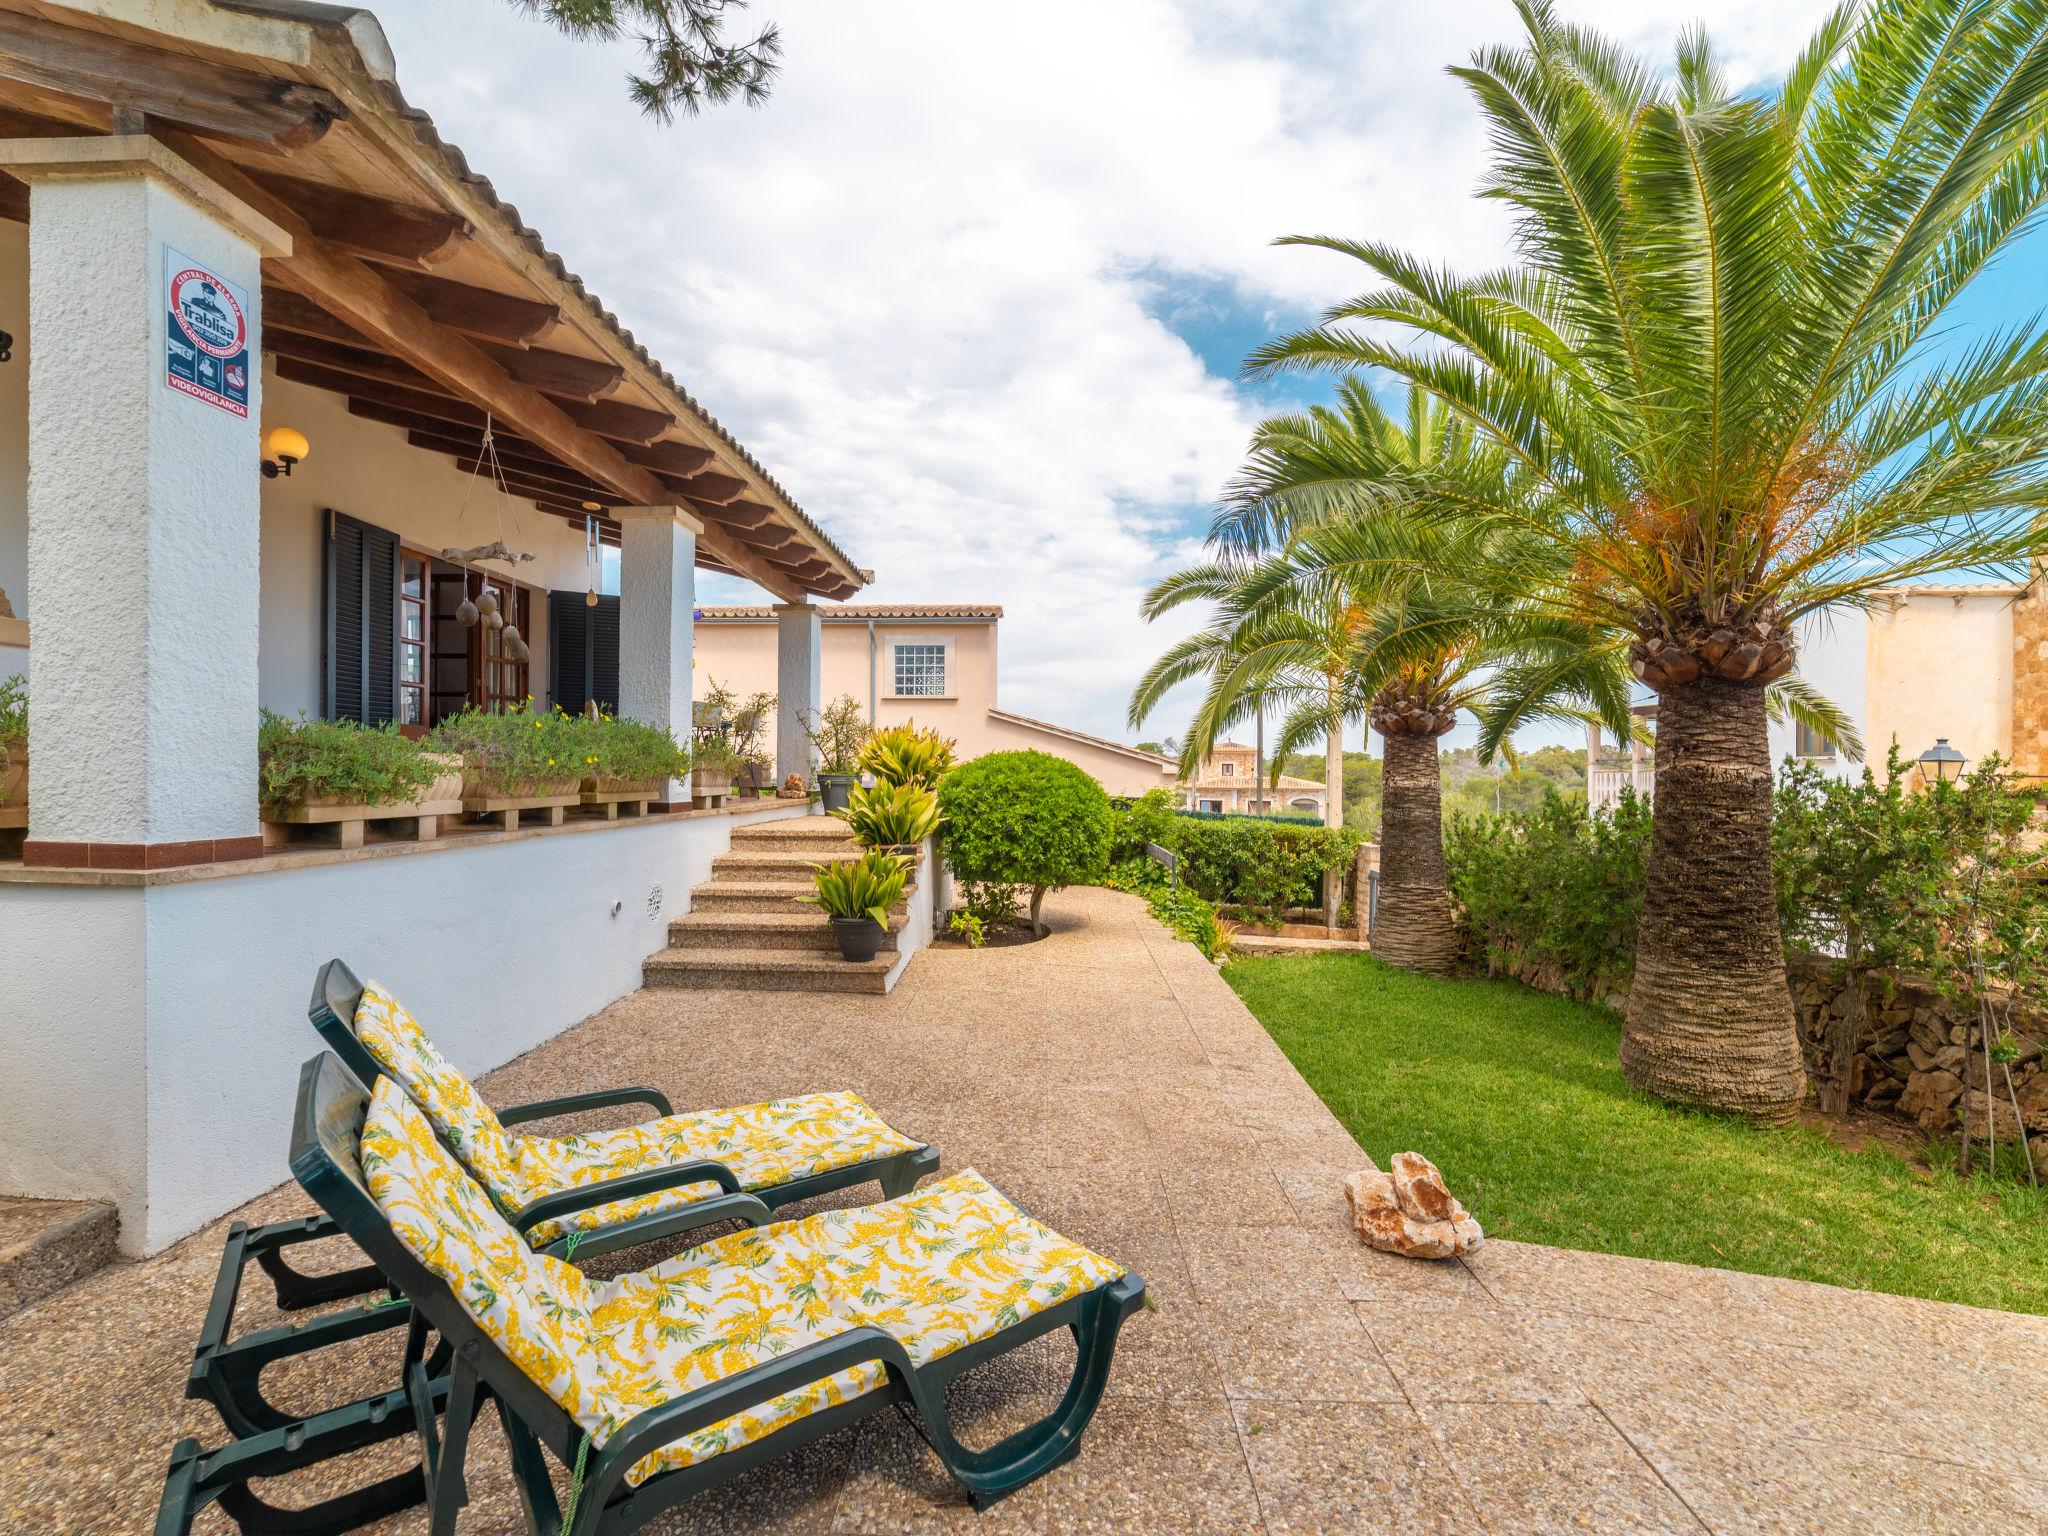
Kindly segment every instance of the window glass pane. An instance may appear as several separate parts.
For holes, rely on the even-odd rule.
[[[424,563],[416,558],[406,557],[402,563],[401,590],[405,596],[415,598],[424,597],[425,572]]]
[[[900,696],[936,696],[945,694],[945,672],[946,646],[941,643],[899,644],[894,647],[894,692]]]
[[[415,645],[401,645],[399,651],[400,682],[408,684],[417,684],[423,682],[423,660],[421,648]]]
[[[411,603],[402,603],[401,608],[401,637],[409,641],[418,641],[424,637],[424,616],[423,609]]]
[[[422,696],[419,691],[411,689],[401,689],[399,698],[400,706],[400,724],[417,725],[425,723],[422,716]]]

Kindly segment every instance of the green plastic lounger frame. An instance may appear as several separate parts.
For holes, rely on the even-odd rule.
[[[441,1277],[418,1260],[372,1195],[359,1159],[368,1099],[331,1055],[308,1061],[301,1077],[291,1163],[298,1181],[412,1305],[401,1396],[422,1443],[419,1474],[434,1536],[452,1536],[465,1495],[464,1465],[471,1427],[485,1401],[496,1400],[516,1482],[535,1536],[614,1536],[636,1528],[684,1499],[894,1403],[908,1410],[952,1477],[983,1507],[1071,1458],[1102,1396],[1123,1322],[1145,1302],[1144,1281],[1097,1260],[1114,1278],[1070,1293],[979,1338],[919,1363],[893,1332],[873,1325],[850,1326],[642,1409],[592,1447],[579,1424],[478,1322]],[[943,1385],[968,1369],[1064,1326],[1075,1336],[1076,1367],[1058,1405],[1042,1419],[983,1451],[962,1447],[950,1430]],[[157,1526],[158,1536],[182,1536],[198,1511],[288,1455],[289,1431],[277,1431],[205,1454],[189,1439],[174,1450]],[[729,1449],[649,1471],[643,1460],[750,1412],[768,1417]],[[791,1418],[777,1410],[815,1385],[858,1369],[872,1385]],[[572,1467],[587,1449],[588,1461],[568,1523],[555,1498],[543,1451]],[[771,1241],[839,1215],[887,1214],[888,1204],[764,1228],[759,1238]],[[435,1359],[450,1361],[446,1377],[437,1381]]]
[[[288,1312],[378,1294],[397,1295],[376,1263],[323,1273],[300,1271],[285,1258],[291,1248],[340,1235],[333,1218],[322,1215],[252,1227],[236,1222],[228,1234],[210,1303],[188,1374],[186,1396],[213,1405],[230,1435],[242,1441],[294,1430],[292,1448],[274,1455],[264,1476],[279,1474],[406,1433],[415,1426],[404,1394],[381,1394],[307,1415],[293,1412],[266,1396],[260,1378],[272,1365],[327,1347],[406,1327],[410,1313],[401,1305],[373,1301],[239,1337],[232,1336],[234,1313],[247,1266],[255,1262],[270,1278],[278,1308]],[[589,1255],[687,1234],[704,1226],[740,1219],[766,1219],[767,1209],[874,1179],[886,1198],[906,1193],[940,1164],[936,1148],[918,1147],[742,1194],[738,1174],[715,1159],[679,1162],[578,1186],[529,1203],[511,1218],[522,1233],[605,1204],[695,1184],[717,1185],[718,1194],[582,1232],[580,1250]],[[221,1494],[222,1507],[250,1533],[341,1531],[420,1501],[424,1484],[415,1469],[302,1510],[272,1509],[242,1485]],[[373,1084],[383,1071],[352,1028],[364,987],[339,959],[324,964],[315,980],[308,1017],[361,1085]],[[556,1097],[496,1112],[503,1126],[622,1105],[644,1104],[664,1118],[672,1113],[668,1099],[653,1088],[628,1087]],[[447,1387],[444,1359],[431,1374],[437,1404]],[[570,1244],[566,1233],[546,1246],[557,1254]]]

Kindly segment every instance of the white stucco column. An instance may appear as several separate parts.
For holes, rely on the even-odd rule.
[[[259,853],[256,745],[258,711],[261,257],[289,253],[289,236],[151,138],[117,137],[0,142],[0,165],[31,183],[28,608],[35,616],[30,732],[34,779],[27,861],[143,868]],[[173,288],[195,304],[183,312],[224,347],[196,350],[169,319]]]
[[[689,744],[692,728],[695,549],[703,524],[690,513],[676,506],[620,507],[611,514],[623,525],[620,570],[620,709],[626,717],[668,728],[680,743]],[[689,801],[688,785],[672,781],[665,799],[672,805]]]
[[[822,671],[821,614],[815,605],[804,602],[777,605],[778,703],[777,707],[776,770],[778,785],[793,773],[802,775],[807,784],[814,777],[813,749],[804,726],[816,723],[821,701]]]

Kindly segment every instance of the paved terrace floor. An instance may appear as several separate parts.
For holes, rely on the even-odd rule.
[[[1340,1183],[1362,1154],[1213,970],[1124,896],[1079,890],[1049,902],[1055,937],[1029,948],[926,951],[888,999],[642,992],[485,1080],[499,1103],[620,1082],[650,1082],[693,1104],[747,1101],[849,1084],[903,1128],[941,1145],[950,1168],[977,1166],[1038,1216],[1144,1273],[1161,1303],[1127,1327],[1108,1399],[1075,1462],[977,1516],[904,1424],[881,1415],[676,1511],[652,1529],[676,1532],[1627,1532],[1990,1535],[2048,1530],[2048,1320],[1498,1241],[1469,1263],[1418,1264],[1363,1251],[1348,1233]],[[218,1226],[147,1263],[116,1265],[0,1325],[0,1528],[44,1533],[148,1530],[168,1447],[182,1433],[218,1442],[219,1425],[177,1396],[218,1253]],[[992,1438],[1046,1409],[1065,1369],[1051,1340],[956,1384],[951,1403],[967,1432]],[[493,1420],[473,1452],[469,1533],[518,1529]],[[329,1367],[322,1393],[387,1386],[382,1357]],[[258,1220],[305,1208],[287,1189],[242,1213]],[[245,1327],[268,1320],[245,1298]],[[385,1529],[423,1530],[416,1513]]]

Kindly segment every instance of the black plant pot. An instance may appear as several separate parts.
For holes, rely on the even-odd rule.
[[[871,961],[878,953],[884,933],[882,924],[871,918],[853,918],[835,917],[831,920],[842,958],[851,962]]]
[[[821,809],[827,813],[844,810],[850,806],[850,791],[857,781],[854,775],[828,773],[819,775],[819,783],[822,799]]]

